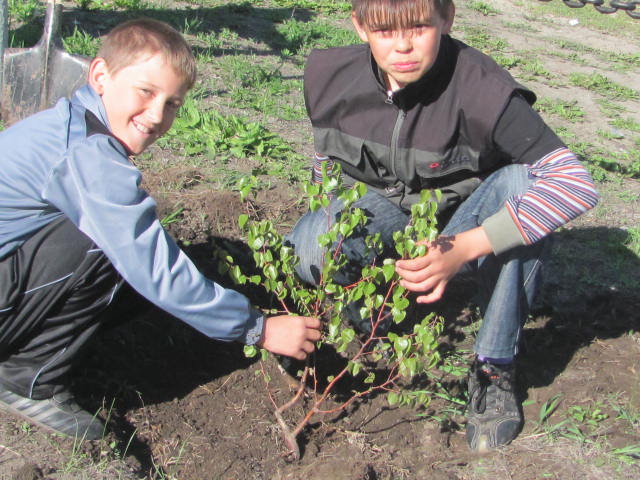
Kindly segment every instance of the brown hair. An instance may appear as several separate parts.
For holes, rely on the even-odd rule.
[[[142,56],[160,53],[179,76],[183,78],[188,88],[192,88],[196,78],[196,62],[190,47],[179,32],[164,22],[148,18],[139,18],[122,23],[115,27],[104,37],[101,47],[96,56],[104,59],[111,73],[114,74],[126,67],[135,64]]]
[[[417,24],[430,19],[436,12],[443,19],[447,20],[452,0],[352,0],[352,10],[354,18],[361,26],[371,30],[383,27],[393,30],[402,30],[412,28]]]

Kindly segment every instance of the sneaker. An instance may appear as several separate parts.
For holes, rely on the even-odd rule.
[[[0,408],[18,415],[44,429],[65,435],[81,439],[96,440],[103,438],[105,431],[105,427],[101,420],[81,408],[74,400],[73,396],[67,391],[56,394],[51,398],[43,400],[36,400],[23,397],[12,392],[0,384]]]
[[[493,450],[498,447],[509,444],[519,433],[523,423],[523,417],[520,404],[515,395],[515,364],[495,365],[476,360],[471,368],[468,385],[469,399],[468,405],[469,409],[466,430],[467,441],[471,450],[483,453]]]

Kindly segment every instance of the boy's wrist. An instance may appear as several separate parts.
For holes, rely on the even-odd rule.
[[[259,346],[263,339],[265,318],[263,314],[257,310],[251,308],[250,316],[247,325],[247,329],[244,335],[243,343],[247,345],[255,345]]]
[[[497,255],[518,246],[526,245],[521,233],[506,207],[504,207],[496,213],[488,218],[481,224],[491,245],[493,252]]]

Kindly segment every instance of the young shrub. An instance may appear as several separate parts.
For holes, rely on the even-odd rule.
[[[327,233],[318,238],[319,245],[327,248],[319,284],[315,286],[304,283],[296,273],[297,257],[270,221],[251,221],[247,215],[240,215],[239,225],[247,233],[247,243],[252,252],[259,273],[247,276],[226,252],[221,253],[221,272],[228,272],[237,284],[249,283],[261,286],[276,297],[283,311],[322,318],[325,328],[319,348],[332,347],[346,359],[344,367],[326,378],[319,378],[312,359],[308,361],[299,378],[299,387],[290,400],[276,409],[275,414],[287,446],[289,458],[298,460],[300,453],[297,437],[314,416],[341,412],[354,402],[375,392],[385,394],[391,405],[426,405],[431,401],[427,391],[413,392],[402,388],[401,382],[431,370],[440,359],[437,349],[443,322],[431,314],[409,327],[388,329],[390,324],[400,324],[406,320],[410,301],[404,288],[400,286],[392,258],[363,267],[358,281],[350,285],[339,285],[333,281],[334,274],[347,262],[341,250],[342,242],[368,221],[365,213],[353,204],[366,193],[366,187],[360,183],[346,189],[336,176],[325,176],[322,184],[304,184],[303,191],[311,210],[326,208],[333,197],[340,199],[345,207]],[[398,255],[404,259],[425,254],[426,246],[419,243],[418,239],[434,240],[437,235],[435,214],[436,203],[429,192],[425,192],[421,202],[412,207],[410,223],[403,232],[396,232],[394,239]],[[360,315],[371,323],[369,333],[359,335],[345,318],[347,305],[361,304]],[[281,414],[298,402],[309,389],[311,401],[304,408],[304,414],[295,425],[288,425]],[[349,397],[336,407],[328,408],[324,406],[340,381],[350,377],[349,385],[354,386]],[[366,238],[367,247],[382,252],[379,235]],[[247,181],[239,190],[245,200],[254,182]],[[246,347],[246,352],[250,357],[257,353],[256,347]]]

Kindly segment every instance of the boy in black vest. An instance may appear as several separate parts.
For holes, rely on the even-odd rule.
[[[596,205],[598,198],[592,179],[574,155],[531,108],[536,96],[518,83],[489,57],[449,36],[455,11],[452,0],[353,0],[352,21],[364,45],[311,52],[305,72],[305,100],[313,128],[316,154],[313,177],[321,181],[322,162],[340,164],[345,183],[360,181],[368,185],[368,193],[355,204],[369,214],[369,222],[362,236],[379,232],[385,245],[392,251],[392,234],[406,226],[410,208],[424,189],[442,190],[437,216],[444,227],[438,240],[428,244],[428,253],[418,259],[398,261],[396,267],[404,287],[419,294],[418,303],[431,303],[441,299],[449,280],[461,270],[476,273],[483,321],[474,346],[476,357],[469,376],[468,444],[472,450],[485,451],[510,443],[520,431],[523,421],[521,406],[514,393],[516,355],[520,332],[535,293],[550,232]],[[308,282],[316,282],[324,254],[315,240],[342,207],[336,200],[324,211],[311,212],[302,217],[289,237],[301,259],[299,272]],[[374,259],[364,251],[361,237],[345,241],[343,248],[351,263],[361,267]],[[355,281],[345,269],[339,278],[347,283]]]

